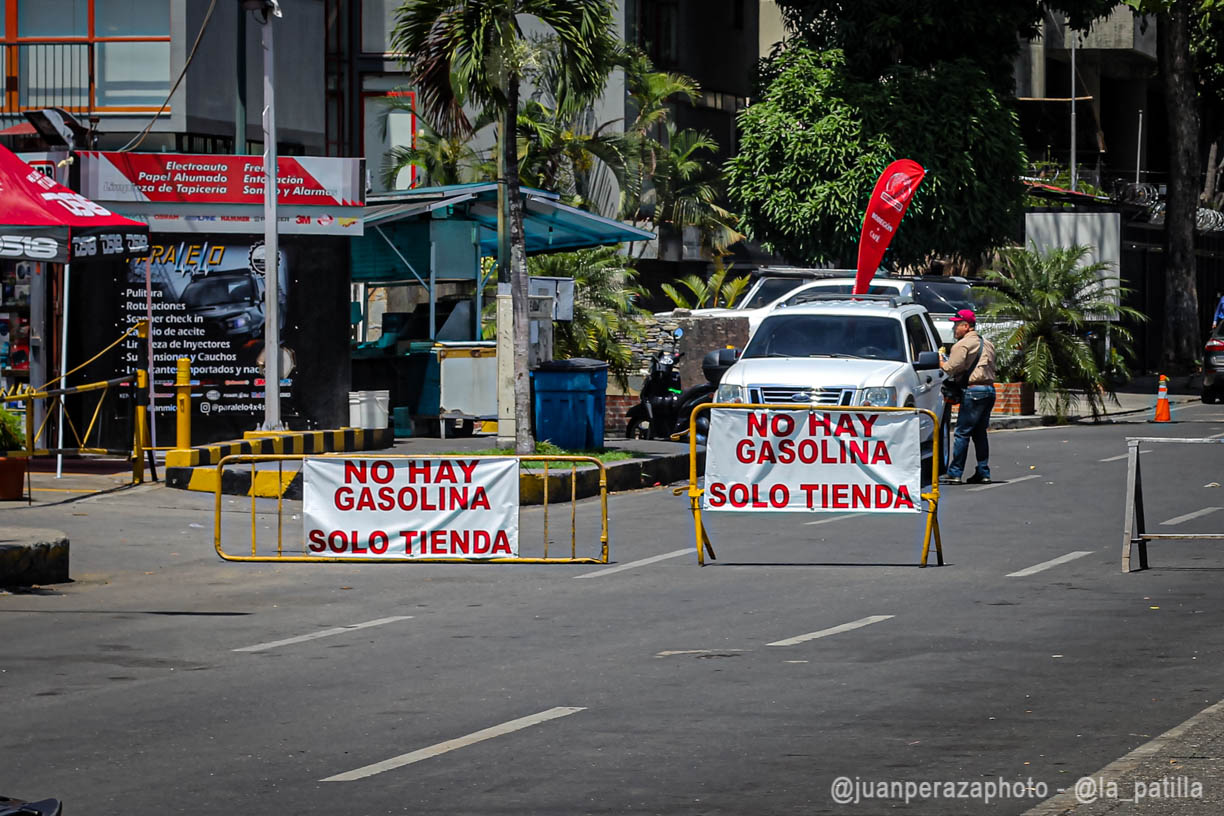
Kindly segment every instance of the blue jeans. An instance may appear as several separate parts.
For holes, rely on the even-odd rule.
[[[988,432],[990,415],[996,399],[996,393],[993,385],[974,385],[966,388],[963,400],[959,408],[951,459],[946,475],[952,478],[961,478],[965,468],[970,440],[973,441],[977,461],[976,474],[983,478],[990,478]]]

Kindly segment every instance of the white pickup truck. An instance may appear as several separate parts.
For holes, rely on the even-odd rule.
[[[942,419],[944,405],[940,388],[945,376],[939,365],[940,336],[925,307],[888,296],[874,295],[852,300],[826,294],[823,299],[774,311],[764,317],[738,361],[725,372],[716,393],[716,402],[820,404],[927,408]],[[922,437],[925,444],[931,440],[931,422],[923,416]],[[946,428],[941,429],[941,459],[946,462],[948,433]]]

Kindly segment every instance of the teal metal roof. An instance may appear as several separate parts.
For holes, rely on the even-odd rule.
[[[455,219],[474,222],[478,227],[480,254],[486,256],[495,255],[497,250],[496,217],[497,184],[490,182],[474,183],[422,188],[377,196],[368,197],[364,217],[366,229],[410,219]],[[646,240],[654,237],[654,233],[560,203],[557,193],[523,187],[524,221],[527,255],[537,254]]]

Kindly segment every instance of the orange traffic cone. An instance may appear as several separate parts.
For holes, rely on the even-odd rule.
[[[1154,417],[1152,421],[1158,423],[1167,423],[1172,421],[1168,397],[1168,387],[1167,389],[1168,378],[1164,375],[1160,375],[1158,391]]]

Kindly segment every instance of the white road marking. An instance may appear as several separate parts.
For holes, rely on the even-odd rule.
[[[682,650],[669,650],[656,653],[655,658],[661,658],[673,656],[711,654],[738,653],[745,652],[745,649],[735,648],[730,649],[704,649]]]
[[[815,639],[822,638],[863,627],[893,618],[893,615],[875,615],[826,629],[766,644],[767,646],[782,647],[797,645]]]
[[[969,488],[966,492],[974,492],[991,489],[1003,486],[1024,482],[1029,480],[1042,478],[1041,474],[1034,474],[1032,475],[1016,478],[1000,482],[994,482],[990,484],[977,486]]]
[[[1218,507],[1208,507],[1163,521],[1160,525],[1170,526],[1175,525],[1216,512],[1224,508]]]
[[[500,736],[585,710],[585,707],[555,707],[538,713],[513,720],[460,737],[343,773],[324,778],[321,782],[344,782],[357,780],[395,769]]]
[[[814,521],[803,523],[807,526],[812,526],[825,524],[857,517],[865,514],[857,513],[849,513],[851,514],[846,514],[834,516]]]
[[[413,616],[394,616],[341,627],[337,627],[295,637],[234,649],[235,652],[257,652],[331,636],[362,629],[410,619]]]
[[[594,571],[575,576],[576,579],[583,579],[608,575],[626,570],[648,565],[654,563],[687,554],[695,554],[695,547],[689,547],[666,553],[604,569]]]
[[[1205,437],[1209,439],[1213,439],[1224,438],[1224,431],[1219,433],[1213,434]]]
[[[1091,554],[1093,551],[1075,551],[1006,575],[1006,577],[1023,577],[1037,573],[1061,564],[1069,562],[1085,556]]]
[[[1097,460],[1102,463],[1109,462],[1119,461],[1127,458],[1129,454],[1127,452],[1122,454],[1106,458]],[[1141,454],[1146,454],[1152,451],[1148,449],[1142,449],[1138,452]]]

